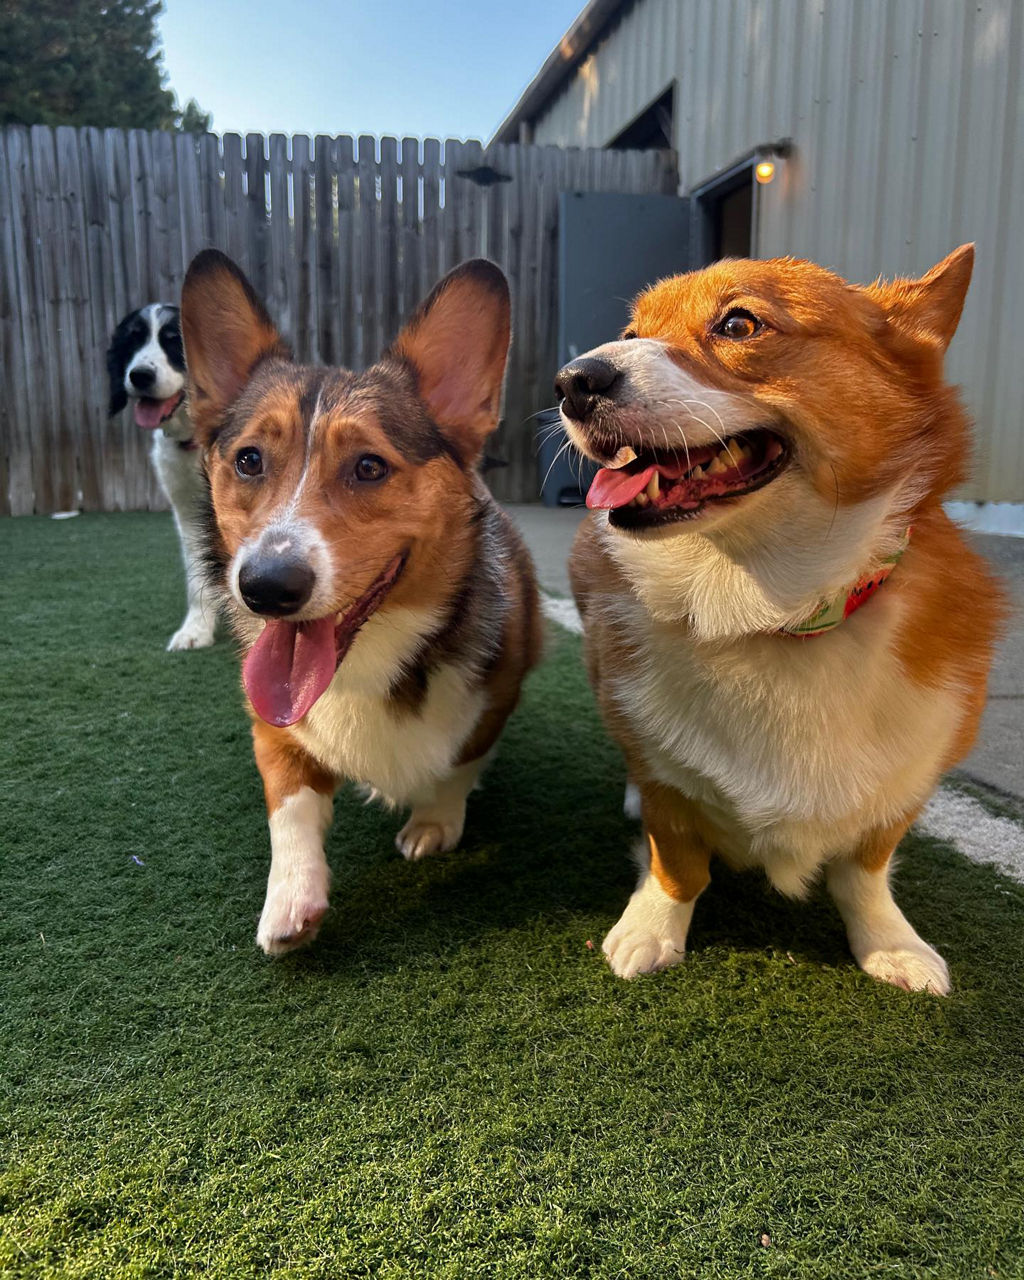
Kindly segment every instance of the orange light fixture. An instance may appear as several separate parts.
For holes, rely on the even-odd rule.
[[[758,183],[764,185],[772,182],[775,175],[775,165],[773,161],[769,160],[762,160],[755,167],[755,178]]]

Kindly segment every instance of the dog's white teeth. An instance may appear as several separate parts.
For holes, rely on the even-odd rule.
[[[614,457],[607,465],[609,469],[618,469],[627,465],[638,457],[636,452],[631,446],[624,446],[619,449]]]
[[[650,500],[646,491],[641,491],[633,501],[638,507],[644,507],[648,505]]]
[[[645,491],[648,498],[652,503],[658,499],[660,490],[660,475],[656,468],[649,481]]]
[[[730,462],[726,460],[727,456],[724,450],[716,454],[714,458],[706,465],[705,470],[707,474],[722,474],[726,472],[730,469]]]

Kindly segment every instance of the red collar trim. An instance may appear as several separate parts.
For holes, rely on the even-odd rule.
[[[820,603],[811,616],[801,623],[780,629],[779,634],[803,638],[809,638],[821,635],[834,629],[870,599],[888,579],[905,552],[910,540],[912,529],[910,525],[904,534],[897,548],[875,571],[860,578],[846,591]]]

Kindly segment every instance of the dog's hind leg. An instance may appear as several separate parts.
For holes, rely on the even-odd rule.
[[[266,897],[257,932],[257,944],[269,955],[283,954],[314,940],[327,909],[330,874],[324,850],[324,838],[332,816],[334,779],[283,733],[257,720],[253,726],[254,753],[264,786],[271,840],[271,863]]]
[[[894,901],[889,882],[892,852],[909,823],[904,823],[893,831],[882,832],[866,841],[855,855],[834,860],[826,866],[826,883],[846,926],[850,948],[859,966],[872,977],[909,990],[920,990],[946,996],[951,990],[948,968],[941,955],[920,938]]]
[[[465,820],[466,802],[489,758],[489,754],[456,767],[433,787],[414,799],[410,816],[396,838],[396,846],[405,858],[412,861],[455,848],[461,838]]]
[[[710,853],[690,823],[684,799],[663,786],[641,783],[639,788],[645,829],[644,842],[638,860],[642,869],[639,882],[622,916],[604,940],[602,949],[616,975],[627,979],[677,964],[684,958],[687,935],[697,898],[710,881],[709,871]]]

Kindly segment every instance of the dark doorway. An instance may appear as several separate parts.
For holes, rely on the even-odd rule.
[[[718,201],[715,223],[716,237],[715,258],[728,257],[749,257],[752,248],[753,185],[748,174],[748,181]]]
[[[753,167],[752,162],[741,165],[693,192],[697,214],[697,235],[704,259],[710,261],[726,257],[751,257],[753,252],[753,234],[755,201]]]

